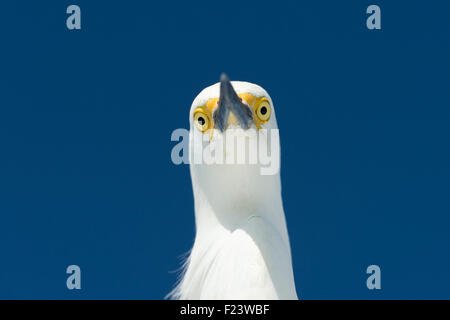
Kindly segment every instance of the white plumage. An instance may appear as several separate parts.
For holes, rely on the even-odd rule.
[[[194,164],[192,160],[194,155],[194,135],[198,130],[193,122],[193,112],[208,101],[220,96],[220,82],[205,89],[195,98],[190,111],[190,167],[195,205],[196,237],[189,257],[186,261],[180,282],[170,295],[174,298],[183,299],[297,299],[292,267],[290,247],[282,202],[280,177],[279,172],[273,175],[261,175],[260,170],[261,164]],[[263,129],[278,129],[272,100],[265,90],[259,86],[251,83],[233,81],[232,86],[237,94],[248,93],[256,97],[266,97],[272,109],[269,121],[263,125]],[[224,132],[215,132],[211,140],[205,143],[213,144],[224,143]],[[269,134],[259,137],[265,139],[267,144],[280,142],[276,141],[271,142]],[[236,126],[229,124],[227,130]],[[229,153],[225,147],[225,157]]]

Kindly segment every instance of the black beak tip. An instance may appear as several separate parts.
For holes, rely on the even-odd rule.
[[[241,100],[234,89],[228,77],[225,73],[222,73],[220,77],[220,90],[219,107],[213,116],[214,120],[218,127],[222,132],[225,130],[227,121],[228,121],[229,112],[231,112],[235,115],[243,129],[248,129],[252,118],[252,113],[247,105],[243,104]]]
[[[228,76],[224,73],[222,73],[220,77],[220,82],[229,82],[229,80]]]

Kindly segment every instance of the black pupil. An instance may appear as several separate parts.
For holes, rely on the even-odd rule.
[[[199,117],[198,120],[198,122],[202,127],[205,123],[205,119],[203,117]]]
[[[261,114],[264,115],[267,113],[267,109],[264,105],[260,110]]]

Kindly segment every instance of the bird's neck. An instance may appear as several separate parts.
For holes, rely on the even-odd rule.
[[[284,213],[282,202],[279,176],[266,177],[264,183],[261,181],[257,191],[253,188],[230,188],[225,191],[214,192],[218,189],[206,188],[200,184],[196,183],[193,184],[197,238],[206,237],[210,237],[214,238],[214,233],[227,232],[232,232],[244,224],[249,219],[253,217],[261,217],[267,220],[280,234],[288,244],[288,239]],[[195,175],[192,180],[195,181]]]

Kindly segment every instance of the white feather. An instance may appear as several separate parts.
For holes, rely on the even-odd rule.
[[[260,175],[260,164],[213,165],[195,164],[191,163],[191,174],[195,204],[196,232],[195,242],[184,268],[180,282],[172,292],[171,297],[181,299],[297,299],[291,260],[290,246],[282,203],[280,178],[279,173],[272,175]],[[264,96],[269,100],[272,107],[271,118],[264,128],[273,129],[278,128],[271,98],[264,89],[257,85],[245,82],[232,82],[233,87],[237,93],[250,93],[258,97]],[[192,103],[190,114],[190,157],[194,151],[192,146],[195,127],[192,121],[192,113],[195,108],[206,103],[207,99],[219,97],[219,83],[203,90]],[[215,134],[211,143],[223,143],[221,134]],[[271,143],[269,137],[265,136],[267,144]]]

